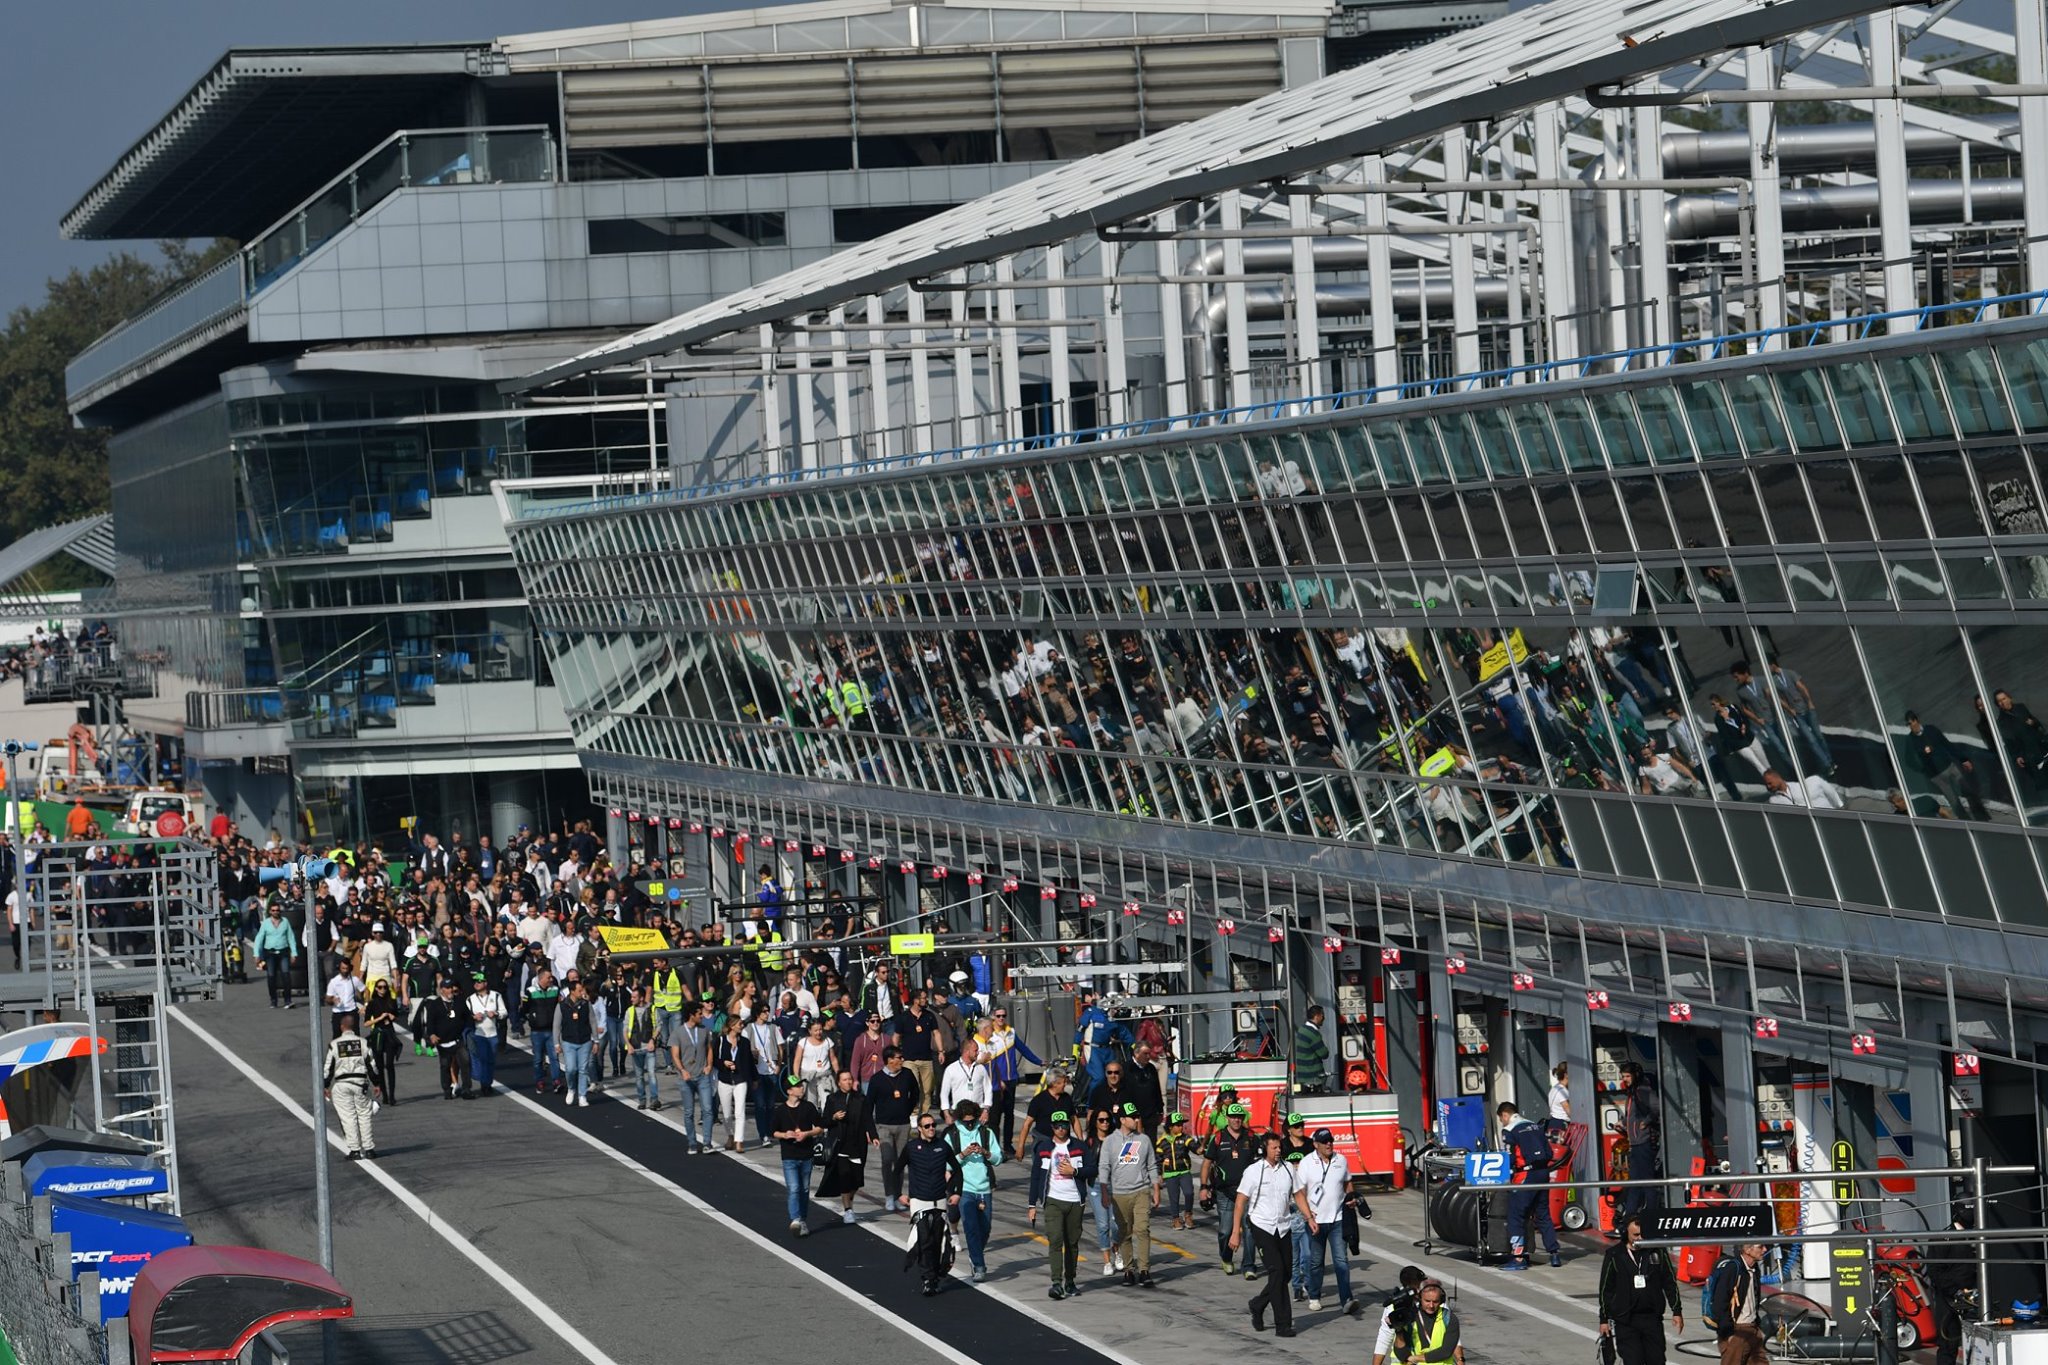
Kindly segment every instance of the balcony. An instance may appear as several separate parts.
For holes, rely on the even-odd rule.
[[[74,413],[87,409],[119,389],[244,326],[249,300],[284,276],[377,205],[401,190],[423,190],[484,184],[545,183],[554,180],[555,149],[552,131],[543,125],[400,131],[384,140],[228,260],[156,300],[85,348],[65,369],[69,406]]]
[[[399,729],[401,708],[435,707],[445,688],[477,683],[535,682],[535,649],[531,635],[502,631],[402,639],[395,650],[367,642],[358,653],[345,646],[308,672],[304,681],[285,687],[282,706],[295,740],[330,740]]]
[[[187,694],[185,701],[185,722],[187,730],[211,732],[279,725],[284,721],[284,705],[281,690],[275,687],[214,691],[195,691]]]

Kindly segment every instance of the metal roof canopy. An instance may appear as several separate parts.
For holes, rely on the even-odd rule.
[[[60,553],[66,553],[109,577],[114,575],[115,561],[112,513],[103,513],[70,522],[39,529],[0,549],[0,586],[12,583]]]
[[[1623,85],[1710,53],[1772,42],[1786,35],[1898,6],[1903,0],[1558,0],[1172,129],[1061,168],[803,267],[501,387],[515,393],[885,290],[907,281],[1082,234],[1222,190],[1296,175],[1331,162],[1391,150],[1461,124],[1581,94],[1592,87]]]
[[[413,122],[436,99],[457,89],[466,78],[489,71],[496,59],[488,43],[300,49],[232,49],[62,217],[64,238],[249,237],[318,189],[328,175],[390,132]]]

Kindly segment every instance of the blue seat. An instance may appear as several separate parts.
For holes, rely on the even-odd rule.
[[[427,476],[423,474],[410,477],[402,487],[397,498],[397,513],[410,516],[425,516],[431,512],[432,493]]]
[[[263,695],[253,698],[253,711],[260,718],[266,720],[282,720],[284,712],[283,699],[277,695]]]
[[[463,458],[460,453],[452,459],[445,456],[435,464],[433,489],[436,494],[446,495],[463,493],[465,487]]]

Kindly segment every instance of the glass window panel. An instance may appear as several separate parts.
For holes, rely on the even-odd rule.
[[[1766,807],[1772,812],[1771,831],[1776,841],[1791,894],[1829,902],[1837,897],[1829,863],[1821,846],[1818,828],[1819,818],[1787,810],[1782,807]]]
[[[1946,569],[1952,594],[1959,602],[1997,600],[2006,598],[2006,589],[1999,576],[1997,562],[1992,556],[1980,554],[1946,554],[1942,556]]]
[[[1774,391],[1765,375],[1752,373],[1731,377],[1727,385],[1737,424],[1748,452],[1751,456],[1789,451],[1790,447]]]
[[[1878,536],[1884,539],[1920,539],[1930,534],[1921,514],[1920,499],[1902,459],[1895,456],[1868,456],[1856,462],[1856,471],[1861,480]]]
[[[1825,604],[1837,601],[1839,596],[1830,565],[1823,557],[1788,557],[1783,564],[1785,578],[1792,590],[1795,601],[1804,604]],[[1748,580],[1745,571],[1744,583],[1747,588]]]
[[[1469,536],[1465,526],[1456,493],[1446,491],[1429,494],[1428,500],[1432,521],[1446,558],[1463,559],[1475,557]]]
[[[1604,480],[1582,482],[1577,488],[1582,507],[1593,536],[1593,548],[1597,553],[1626,554],[1633,549],[1625,520],[1611,484]]]
[[[2036,339],[2002,345],[1997,348],[2008,391],[2018,413],[2022,429],[2032,432],[2048,431],[2048,338]]]
[[[1453,477],[1457,481],[1472,482],[1484,478],[1478,437],[1467,414],[1454,412],[1436,414],[1436,428]]]
[[[1833,559],[1835,576],[1844,603],[1885,603],[1891,600],[1887,567],[1875,556],[1849,556],[1835,555]]]
[[[1627,391],[1604,390],[1592,395],[1593,406],[1612,464],[1616,466],[1632,466],[1646,464],[1649,460],[1648,448],[1635,417],[1634,406]]]
[[[1422,560],[1434,560],[1443,557],[1434,539],[1422,496],[1412,494],[1396,494],[1392,499],[1396,519],[1406,538],[1410,558]]]
[[[1510,558],[1514,552],[1494,493],[1489,490],[1467,490],[1463,496],[1465,511],[1475,537],[1479,554],[1487,558]]]
[[[1938,562],[1932,557],[1898,556],[1890,558],[1888,573],[1891,589],[1901,603],[1945,601],[1948,595]]]
[[[1760,562],[1733,566],[1740,589],[1741,600],[1753,605],[1784,605],[1788,599],[1784,581],[1775,563]]]
[[[1807,480],[1827,541],[1837,544],[1861,544],[1870,540],[1870,523],[1848,460],[1811,461],[1804,466]],[[1774,521],[1778,520],[1779,503],[1767,493],[1766,500],[1773,513]],[[1774,480],[1777,471],[1771,469],[1763,477]]]
[[[1404,420],[1399,424],[1407,441],[1418,480],[1425,483],[1438,483],[1447,481],[1449,477],[1443,452],[1437,438],[1434,426],[1427,418],[1413,418]]]
[[[1634,390],[1634,395],[1653,461],[1657,464],[1689,463],[1695,459],[1687,425],[1674,389],[1662,384]]]
[[[1657,481],[1654,477],[1638,477],[1618,480],[1616,485],[1626,508],[1637,545],[1644,550],[1669,550],[1677,547]]]
[[[2014,596],[2034,601],[2048,600],[2048,555],[2032,554],[2019,556],[2011,556],[2006,559],[2007,578]]]
[[[1887,356],[1880,361],[1880,368],[1902,440],[1909,441],[1951,437],[1954,433],[1928,356]]]
[[[1569,468],[1573,470],[1596,470],[1605,467],[1591,414],[1583,397],[1571,396],[1552,401],[1547,405]]]
[[[1844,901],[1871,906],[1886,906],[1885,889],[1866,838],[1867,827],[1860,822],[1823,819],[1814,823],[1825,849],[1836,884],[1837,893]],[[1891,831],[1875,831],[1882,837],[1888,837]]]
[[[1536,490],[1529,487],[1502,487],[1498,491],[1501,508],[1513,541],[1515,553],[1524,556],[1543,556],[1553,552],[1538,502]]]
[[[1556,443],[1541,404],[1526,401],[1512,408],[1512,420],[1521,445],[1522,454],[1531,474],[1557,473],[1563,467]]]
[[[1771,533],[1762,513],[1755,490],[1747,470],[1736,469],[1713,472],[1708,476],[1715,505],[1731,546],[1771,544]]]
[[[1783,895],[1787,889],[1783,870],[1762,810],[1727,807],[1722,812],[1723,824],[1739,865],[1744,883],[1750,890],[1761,893]]]
[[[2048,921],[2048,902],[2044,902],[2042,878],[2029,840],[2015,834],[1978,827],[1968,832],[1976,845],[1976,852],[1992,889],[1991,906],[1995,906],[1997,917],[2004,922],[2039,927]],[[1972,913],[1951,903],[1951,910]]]
[[[1936,363],[1946,385],[1950,405],[1962,434],[1968,436],[2011,433],[2014,429],[2013,417],[2002,394],[2002,381],[1988,348],[1939,351],[1935,355]]]
[[[1818,367],[1776,372],[1774,376],[1783,407],[1795,444],[1803,451],[1839,449],[1843,443]]]
[[[1702,475],[1693,471],[1663,475],[1665,501],[1676,523],[1681,543],[1691,546],[1705,546],[1721,544],[1721,535]]]
[[[1799,544],[1817,542],[1820,538],[1797,464],[1786,461],[1776,461],[1763,464],[1755,468],[1758,492],[1763,505],[1768,511],[1774,531],[1772,538],[1778,544]]]
[[[1508,412],[1505,408],[1496,406],[1480,409],[1471,414],[1481,448],[1484,465],[1495,477],[1510,478],[1521,476],[1522,467]]]
[[[1590,547],[1571,486],[1559,482],[1541,486],[1536,490],[1543,508],[1543,515],[1557,552],[1561,554],[1585,554]]]
[[[1916,454],[1912,471],[1923,495],[1923,509],[1932,520],[1932,532],[1937,537],[1977,536],[1985,533],[1968,467],[1960,453],[1931,450]]]
[[[2048,532],[2048,521],[2044,521],[2041,498],[2031,463],[2014,448],[2000,450],[1977,450],[1970,453],[1982,495],[1982,504],[1988,514],[1989,528],[1993,535],[2038,536]]]
[[[1696,380],[1680,385],[1679,392],[1690,427],[1694,445],[1703,460],[1737,458],[1741,453],[1726,395],[1720,384],[1712,380]]]
[[[1384,483],[1389,487],[1405,487],[1413,484],[1415,480],[1398,428],[1393,422],[1374,422],[1367,427],[1367,433]]]
[[[1895,907],[1927,914],[1940,914],[1942,905],[1935,893],[1927,854],[1922,847],[1915,831],[1915,837],[1877,838],[1872,841],[1877,851],[1886,885],[1889,889],[1891,902]]]

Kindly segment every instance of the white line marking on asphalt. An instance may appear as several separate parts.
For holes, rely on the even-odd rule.
[[[960,1353],[928,1334],[922,1327],[896,1315],[796,1256],[791,1250],[708,1204],[700,1197],[574,1125],[539,1102],[508,1088],[501,1093],[669,1193],[696,1211],[756,1245],[818,1283],[913,1339],[917,1344],[958,1365],[978,1365],[974,1358]]]
[[[1143,1362],[1076,1329],[1073,1325],[1035,1307],[1027,1301],[1001,1292],[989,1284],[976,1285],[956,1275],[953,1281],[958,1287],[984,1292],[1006,1306],[1055,1331],[1062,1337],[1087,1347],[1119,1365],[1147,1365]],[[908,1225],[888,1220],[863,1219],[855,1224],[894,1248],[903,1249],[902,1233]],[[679,1106],[667,1105],[662,1113],[647,1112],[643,1116],[649,1121],[669,1127],[678,1134],[687,1134]],[[718,1154],[765,1178],[780,1183],[781,1177],[778,1170],[746,1160],[745,1155],[720,1148]],[[829,1213],[834,1206],[813,1200],[814,1207]],[[536,1103],[523,1095],[507,1090],[530,1105]],[[551,1119],[557,1116],[544,1110]],[[678,1113],[666,1112],[673,1107]]]
[[[619,1365],[536,1294],[525,1287],[488,1256],[475,1248],[464,1234],[441,1219],[427,1203],[372,1162],[358,1163],[360,1171],[381,1185],[441,1237],[500,1286],[591,1365]],[[256,1070],[176,1006],[166,1012],[271,1099],[276,1101],[310,1130],[314,1127],[314,1115]],[[343,1150],[339,1135],[330,1130],[329,1141],[337,1150]]]
[[[1523,1302],[1498,1290],[1494,1279],[1465,1273],[1483,1268],[1464,1263],[1437,1273],[1453,1275],[1461,1295],[1466,1292],[1482,1296],[1525,1315],[1591,1340],[1599,1337],[1597,1330],[1587,1327],[1583,1321],[1571,1321]],[[1425,1262],[1432,1258],[1416,1256],[1415,1248],[1402,1249],[1392,1244],[1367,1238],[1361,1229],[1360,1244],[1362,1248],[1367,1246],[1396,1266],[1409,1263],[1411,1258]],[[1555,1297],[1583,1312],[1593,1311],[1582,1301],[1560,1291],[1536,1283],[1529,1283],[1524,1286]]]

